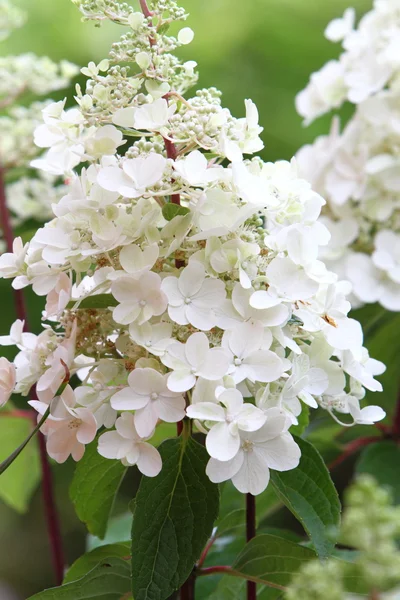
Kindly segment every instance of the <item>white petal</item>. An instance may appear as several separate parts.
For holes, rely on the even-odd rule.
[[[239,452],[232,460],[223,462],[212,458],[209,461],[206,468],[206,473],[210,480],[214,483],[220,483],[228,480],[232,478],[238,471],[241,467],[243,462],[243,452]]]
[[[244,458],[243,463],[240,469],[234,477],[232,477],[232,482],[239,491],[243,493],[250,493],[255,496],[263,492],[268,486],[270,476],[268,466],[265,461],[264,456],[258,453],[257,448],[253,448],[253,452],[244,452]]]
[[[193,419],[205,420],[219,422],[225,422],[225,412],[223,408],[217,404],[212,402],[201,402],[187,407],[186,412],[189,417]]]
[[[212,427],[206,438],[206,448],[211,457],[221,461],[228,461],[234,458],[238,452],[240,447],[240,437],[238,433],[234,436],[231,432],[231,429],[228,424],[224,422],[225,423],[218,423]]]
[[[157,476],[160,472],[162,468],[162,462],[161,457],[157,449],[149,444],[145,443],[141,443],[139,446],[140,453],[137,461],[137,465],[140,472],[144,475],[149,477],[153,477]]]
[[[144,408],[140,409],[135,412],[134,416],[134,420],[136,429],[139,436],[143,438],[150,437],[155,428],[158,421],[158,415],[154,403],[150,403]]]
[[[261,428],[265,423],[267,418],[264,412],[250,403],[245,403],[243,407],[238,416],[237,421],[238,427],[243,431],[252,432],[257,430]]]
[[[301,456],[301,452],[299,447],[289,433],[285,433],[271,440],[265,442],[258,448],[260,452],[262,452],[269,467],[270,468],[279,471],[285,471],[293,469],[298,466]]]
[[[188,339],[185,346],[185,352],[188,363],[193,367],[197,368],[206,360],[209,350],[209,344],[207,336],[203,333],[193,333]]]

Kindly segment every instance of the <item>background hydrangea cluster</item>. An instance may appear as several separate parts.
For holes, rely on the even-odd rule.
[[[300,172],[328,202],[322,221],[331,232],[331,239],[323,254],[324,261],[341,277],[352,282],[352,306],[378,302],[387,310],[396,311],[400,310],[400,270],[399,195],[400,187],[399,172],[399,66],[400,6],[396,0],[375,0],[373,9],[355,25],[355,9],[347,9],[343,17],[330,22],[325,32],[326,37],[333,42],[342,42],[343,51],[338,60],[329,61],[321,70],[313,74],[308,85],[297,97],[297,109],[307,123],[347,102],[354,104],[354,113],[341,132],[338,118],[334,117],[329,135],[317,138],[313,144],[302,147],[297,156]]]

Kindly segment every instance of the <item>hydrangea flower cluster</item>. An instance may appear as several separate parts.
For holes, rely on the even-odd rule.
[[[25,245],[17,238],[12,252],[0,257],[0,276],[13,279],[14,289],[31,285],[36,294],[46,297],[44,331],[37,336],[26,333],[18,320],[0,343],[17,345],[19,354],[2,376],[4,389],[26,395],[35,385],[38,400],[29,402],[42,416],[51,411],[42,429],[47,437],[47,452],[60,463],[71,456],[78,461],[99,430],[98,451],[102,456],[136,466],[146,476],[156,476],[162,468],[160,455],[150,441],[158,424],[165,422],[190,424],[205,434],[210,459],[206,470],[213,483],[231,479],[240,492],[258,494],[268,486],[270,468],[283,471],[297,467],[301,452],[289,431],[303,410],[320,406],[345,425],[374,423],[385,416],[380,407],[360,406],[366,390],[381,391],[381,384],[373,378],[384,371],[384,365],[368,356],[360,324],[349,317],[348,287],[319,260],[319,250],[329,242],[330,233],[318,217],[325,202],[298,173],[294,162],[265,163],[259,158],[244,158],[262,149],[257,107],[246,99],[246,117],[236,119],[221,103],[220,93],[214,88],[201,90],[185,99],[184,94],[197,79],[195,61],[183,62],[170,53],[193,39],[193,30],[183,26],[176,37],[166,35],[171,22],[187,19],[174,0],[141,1],[142,12],[110,0],[74,0],[85,17],[100,23],[104,18],[128,27],[119,42],[113,45],[109,58],[82,70],[89,78],[84,92],[77,87],[77,107],[66,111],[64,102],[53,103],[43,110],[44,123],[35,130],[35,143],[48,150],[34,166],[70,178],[67,193],[53,207],[55,217]],[[57,397],[61,382],[76,373],[82,381],[76,388],[67,385]]]
[[[55,91],[66,87],[79,71],[76,66],[66,61],[57,64],[47,57],[38,57],[31,53],[21,55],[0,57],[0,109],[2,113],[0,117],[0,166],[7,176],[7,188],[6,193],[8,206],[11,210],[16,224],[31,218],[43,221],[51,219],[51,201],[57,202],[65,192],[64,185],[58,185],[54,176],[41,174],[37,178],[28,173],[29,163],[42,152],[33,142],[34,129],[42,122],[42,111],[51,101],[47,99],[33,102],[27,106],[18,104],[22,96],[29,94],[39,96],[47,96]],[[21,26],[25,20],[25,14],[6,0],[0,1],[0,40],[5,38],[4,32]],[[21,169],[26,169],[26,174],[21,177]]]
[[[340,540],[344,545],[356,550],[352,561],[339,560],[330,558],[325,563],[315,560],[306,563],[295,576],[285,594],[286,600],[319,600],[324,597],[328,600],[356,600],[360,594],[351,594],[346,592],[346,583],[356,578],[358,585],[362,584],[366,594],[370,592],[372,596],[379,593],[379,598],[387,600],[395,600],[399,598],[400,588],[400,555],[397,542],[400,531],[400,508],[394,504],[389,491],[377,485],[376,481],[370,475],[361,475],[346,493],[346,506],[344,512]]]
[[[307,87],[296,98],[297,111],[309,123],[322,114],[339,107],[347,100],[355,105],[354,114],[341,132],[338,119],[334,117],[330,134],[317,138],[314,144],[305,146],[299,151],[297,158],[300,172],[327,201],[322,221],[331,232],[331,239],[322,256],[326,263],[341,277],[350,281],[353,287],[352,304],[358,306],[367,303],[379,302],[384,308],[393,311],[400,311],[400,180],[398,175],[399,163],[399,133],[400,61],[398,49],[400,45],[400,6],[397,0],[375,0],[373,10],[366,14],[355,29],[355,10],[347,9],[342,19],[335,19],[328,26],[324,35],[332,41],[342,41],[344,50],[339,59],[328,62],[319,72],[313,74]]]
[[[22,26],[25,20],[25,13],[19,8],[11,4],[10,0],[0,0],[0,41],[6,39],[14,29]]]

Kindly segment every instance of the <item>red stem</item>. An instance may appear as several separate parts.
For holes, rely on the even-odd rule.
[[[379,437],[373,436],[375,437],[366,437],[355,440],[347,445],[342,453],[333,461],[328,465],[329,471],[335,468],[360,449],[372,443],[379,441]]]
[[[199,568],[203,568],[202,567],[207,557],[208,553],[212,547],[216,539],[216,536],[212,536],[207,543],[201,555],[197,564],[198,569]]]
[[[396,408],[395,413],[393,419],[392,431],[392,435],[396,438],[400,437],[400,392],[399,392],[397,400]]]
[[[167,155],[167,157],[171,159],[176,160],[178,153],[175,144],[166,138],[163,138]],[[171,197],[171,202],[175,204],[180,205],[180,195],[178,194],[172,194]]]
[[[139,0],[141,9],[145,17],[148,18],[153,16],[153,14],[148,8],[146,0]]]
[[[63,578],[64,563],[62,539],[54,495],[51,472],[50,466],[43,435],[39,433],[39,451],[42,475],[42,489],[48,538],[50,544],[56,584],[61,585]],[[14,234],[7,205],[5,188],[4,169],[0,166],[0,219],[4,237],[7,247],[8,252],[12,252],[13,248]],[[14,290],[15,298],[16,312],[17,318],[25,322],[25,330],[28,330],[28,326],[27,311],[22,290]],[[36,391],[34,387],[31,392],[31,399],[36,399]],[[34,417],[36,425],[36,414],[32,413],[32,417]]]
[[[246,496],[246,538],[247,542],[253,539],[256,535],[256,502],[255,498],[252,494],[248,493]],[[247,581],[247,600],[256,600],[257,592],[257,584],[251,581]]]
[[[212,566],[204,568],[196,570],[196,574],[199,576],[204,576],[216,574],[224,574],[231,573],[232,570],[230,566]]]
[[[46,444],[44,435],[39,431],[38,438],[39,450],[42,469],[42,492],[45,509],[45,516],[47,524],[48,537],[52,551],[52,559],[55,578],[57,587],[62,584],[64,576],[64,556],[60,526],[57,510],[54,497],[52,472],[50,466],[46,449]]]
[[[193,573],[183,585],[180,590],[180,600],[194,600],[195,598],[195,578]]]

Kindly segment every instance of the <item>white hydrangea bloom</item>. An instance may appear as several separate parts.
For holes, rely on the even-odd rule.
[[[349,318],[348,287],[321,260],[328,255],[332,224],[318,220],[325,201],[298,172],[296,162],[264,163],[260,158],[244,158],[262,148],[257,108],[251,100],[245,100],[246,117],[237,119],[221,105],[221,94],[214,88],[199,91],[192,97],[183,97],[197,79],[194,60],[183,63],[171,53],[192,39],[191,29],[183,28],[178,38],[167,36],[167,24],[187,18],[174,0],[152,4],[157,30],[129,5],[104,2],[74,0],[85,18],[99,22],[108,19],[131,29],[114,45],[109,58],[82,70],[88,78],[85,90],[77,89],[77,106],[66,110],[64,101],[46,107],[34,138],[47,153],[34,164],[44,171],[65,175],[67,188],[59,202],[52,205],[54,217],[25,247],[18,239],[12,251],[0,257],[0,277],[13,278],[16,289],[31,285],[36,294],[46,296],[46,315],[51,321],[39,336],[27,337],[18,323],[2,343],[15,343],[20,350],[15,360],[15,391],[26,395],[36,383],[39,400],[32,405],[42,415],[50,405],[51,417],[43,428],[51,455],[58,460],[81,457],[85,446],[99,429],[99,454],[134,465],[146,476],[156,476],[162,467],[159,453],[148,443],[159,423],[189,422],[205,435],[210,458],[207,471],[212,482],[230,480],[244,493],[260,494],[268,484],[270,469],[285,471],[297,467],[301,451],[288,431],[299,415],[303,403],[314,409],[322,407],[346,425],[372,422],[383,417],[383,410],[360,405],[366,389],[380,391],[381,385],[374,377],[383,372],[383,365],[367,356],[359,323]],[[397,251],[383,235],[376,260],[394,282],[397,277]],[[316,81],[314,100],[319,107],[338,101],[345,88]],[[75,392],[68,386],[59,398],[53,398],[67,371],[82,378]],[[13,382],[13,369],[5,365],[3,376],[5,399]],[[332,29],[335,38],[351,28],[351,15]],[[358,231],[349,215],[345,234],[350,240]],[[392,188],[397,185],[393,167],[386,162]],[[338,239],[332,258],[341,258]]]
[[[336,76],[329,62],[319,73],[314,73],[307,88],[298,95],[296,103],[298,111],[308,122],[349,100],[355,105],[353,114],[341,133],[338,120],[335,116],[330,134],[316,139],[314,144],[305,146],[298,152],[297,159],[300,172],[327,201],[323,221],[331,233],[331,240],[323,250],[322,257],[330,268],[352,284],[352,302],[354,306],[378,302],[386,309],[392,311],[400,311],[400,282],[397,271],[400,232],[399,225],[400,191],[398,137],[400,126],[399,100],[400,96],[399,77],[400,17],[397,3],[375,0],[373,9],[363,17],[355,28],[355,9],[346,9],[344,17],[330,22],[325,33],[329,40],[342,42],[343,52],[335,63]],[[336,97],[330,92],[334,87],[338,93]]]

